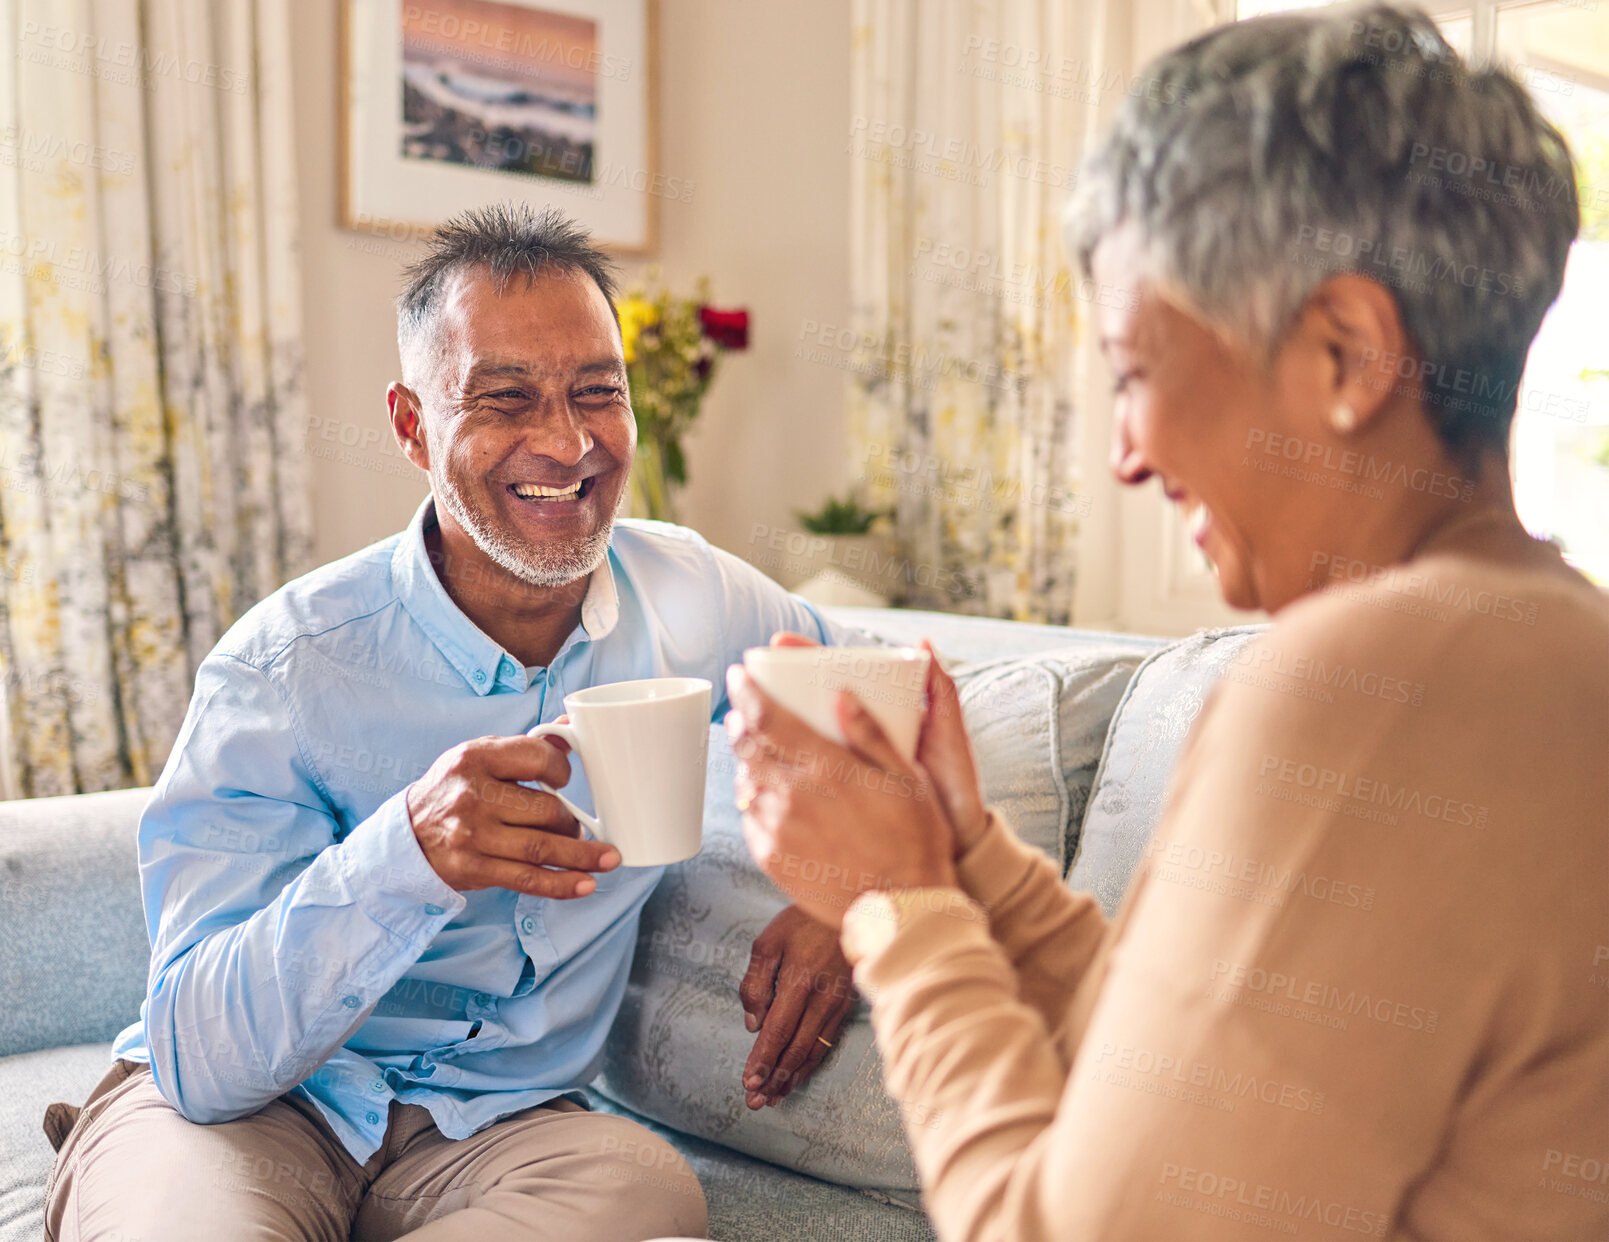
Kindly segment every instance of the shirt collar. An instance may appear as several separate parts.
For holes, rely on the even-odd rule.
[[[427,496],[403,533],[392,556],[392,580],[401,603],[478,696],[490,693],[500,681],[523,692],[527,684],[525,670],[514,658],[470,620],[448,594],[433,565],[425,537],[427,530],[437,524],[433,496]],[[591,573],[581,608],[581,628],[569,636],[561,648],[561,655],[579,641],[596,641],[613,631],[619,619],[619,597],[613,574],[612,553]]]

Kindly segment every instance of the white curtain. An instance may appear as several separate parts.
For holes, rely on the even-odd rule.
[[[914,605],[1059,623],[1071,620],[1078,520],[1088,504],[1076,487],[1071,400],[1076,312],[1080,286],[1062,246],[1060,217],[1100,103],[1123,86],[1102,63],[1108,0],[856,0],[851,136],[852,262],[854,376],[851,409],[856,464],[873,506],[893,508],[898,554],[890,578]]]
[[[150,782],[161,769],[182,718],[197,663],[240,612],[308,565],[311,544],[303,429],[292,107],[286,5],[272,0],[0,0],[0,165],[0,664],[4,671],[4,778],[11,797],[83,792]]]

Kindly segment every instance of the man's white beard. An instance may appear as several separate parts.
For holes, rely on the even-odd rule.
[[[529,542],[512,540],[489,524],[482,515],[471,507],[445,471],[432,481],[438,500],[452,517],[471,537],[477,547],[503,569],[530,585],[546,588],[559,587],[589,576],[606,558],[612,533],[614,515],[592,534],[566,545],[540,546]]]

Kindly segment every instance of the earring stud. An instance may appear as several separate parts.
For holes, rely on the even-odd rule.
[[[1331,410],[1330,421],[1333,428],[1338,433],[1345,434],[1354,430],[1357,424],[1357,416],[1355,411],[1348,402],[1340,402]]]

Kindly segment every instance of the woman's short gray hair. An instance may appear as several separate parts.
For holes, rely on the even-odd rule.
[[[1070,240],[1087,274],[1096,243],[1120,226],[1136,228],[1148,278],[1162,293],[1236,341],[1271,352],[1319,284],[1335,273],[1360,273],[1390,288],[1419,357],[1379,361],[1416,389],[1444,441],[1456,450],[1491,444],[1505,451],[1526,352],[1558,290],[1580,218],[1573,165],[1565,142],[1510,72],[1467,67],[1423,12],[1384,4],[1265,17],[1219,27],[1162,56],[1141,76],[1147,88],[1126,98],[1110,134],[1086,162],[1068,217]]]

